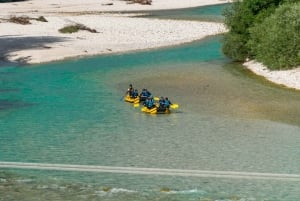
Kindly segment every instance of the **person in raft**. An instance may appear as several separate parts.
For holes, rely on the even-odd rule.
[[[145,101],[149,96],[150,98],[151,94],[148,90],[144,88],[143,90],[142,88],[142,91],[139,96],[140,97],[140,101]]]
[[[144,103],[144,107],[145,106],[149,109],[153,108],[155,105],[154,106],[154,101],[153,97],[148,97]]]
[[[137,98],[139,96],[138,91],[139,90],[135,89],[134,88],[132,96],[133,98]]]
[[[165,108],[165,101],[164,97],[161,96],[159,99],[159,100],[158,104],[159,102],[158,110],[164,110]]]
[[[168,98],[169,97],[166,97],[164,101],[164,106],[167,110],[168,109],[171,107],[169,106],[173,104],[171,102]]]
[[[130,84],[128,89],[127,90],[126,95],[129,95],[131,98],[133,96],[134,90],[132,84]]]

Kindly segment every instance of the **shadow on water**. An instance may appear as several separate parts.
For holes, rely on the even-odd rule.
[[[4,36],[0,36],[0,56],[1,54],[0,61],[0,67],[6,66],[17,65],[23,65],[27,64],[28,60],[30,60],[30,57],[22,57],[17,60],[14,62],[9,61],[7,57],[14,56],[14,52],[19,51],[36,48],[43,49],[48,49],[52,47],[48,46],[46,46],[52,43],[62,42],[68,40],[68,38],[66,37],[53,37],[49,36],[29,37],[21,37],[17,35],[11,36],[13,35],[6,35]]]
[[[0,100],[0,111],[3,110],[15,109],[19,108],[26,107],[30,106],[32,104],[25,103],[20,101],[4,100]]]

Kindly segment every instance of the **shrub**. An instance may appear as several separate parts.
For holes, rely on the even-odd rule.
[[[242,34],[235,33],[232,33],[224,35],[222,42],[223,43],[222,47],[222,51],[230,58],[234,59],[236,61],[242,61],[249,56],[249,52],[248,49],[245,44],[246,44],[248,37],[246,37]]]
[[[247,45],[251,50],[255,56],[256,59],[272,69],[283,69],[295,67],[300,65],[300,3],[293,3],[280,6],[274,13],[274,14],[264,20],[261,24],[257,24],[253,27],[250,30],[251,37]]]
[[[250,38],[249,28],[251,28],[255,24],[259,24],[266,18],[271,15],[280,4],[287,2],[296,2],[300,0],[237,0],[229,7],[222,13],[225,17],[225,24],[229,30],[225,37],[223,47],[223,53],[234,60],[241,61],[245,60],[247,58],[252,57],[251,51],[247,45],[248,41]],[[237,42],[238,40],[238,44],[232,44],[232,42]]]
[[[71,25],[64,27],[60,29],[59,28],[59,32],[64,33],[74,33],[79,31],[79,27],[76,25]]]
[[[12,16],[8,21],[10,22],[24,25],[31,24],[30,19],[31,18],[24,16],[26,17],[22,16],[20,17]]]
[[[38,21],[44,22],[48,22],[45,17],[41,16],[36,19]]]
[[[74,33],[79,31],[80,30],[84,30],[88,31],[92,33],[96,33],[98,32],[94,29],[92,29],[80,24],[74,24],[76,25],[71,25],[64,27],[60,29],[59,28],[59,32],[64,33]]]

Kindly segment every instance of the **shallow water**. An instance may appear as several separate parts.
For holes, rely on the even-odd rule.
[[[231,4],[225,3],[224,4],[204,6],[192,8],[182,9],[165,10],[153,11],[145,11],[143,17],[147,16],[149,18],[172,19],[181,20],[193,20],[221,22],[224,20],[224,17],[222,16],[224,8],[225,8]],[[138,13],[142,13],[139,10]]]
[[[105,56],[30,67],[9,67],[0,69],[1,85],[1,100],[7,104],[0,111],[1,120],[0,161],[97,165],[127,167],[168,168],[176,169],[197,170],[300,174],[299,146],[300,142],[299,102],[300,93],[278,87],[251,75],[245,70],[227,60],[220,52],[219,38],[210,38],[203,41],[176,47],[128,54]],[[72,172],[56,171],[6,170],[1,172],[0,191],[11,200],[17,200],[25,195],[24,200],[32,200],[42,193],[54,200],[213,200],[298,200],[299,196],[299,181],[278,181],[259,179],[232,179],[167,176]],[[120,100],[129,83],[140,89],[146,87],[156,96],[167,96],[174,102],[179,104],[180,108],[169,115],[148,115]]]
[[[0,200],[151,200],[198,200],[283,201],[296,201],[300,199],[300,187],[299,180],[288,179],[288,175],[300,175],[299,147],[300,141],[300,119],[299,92],[279,87],[253,75],[237,64],[233,64],[220,53],[219,37],[213,37],[202,41],[175,47],[134,53],[96,57],[40,65],[21,67],[0,67],[0,161],[27,162],[39,163],[95,165],[121,167],[157,168],[162,174],[156,175],[113,173],[77,171],[18,169],[0,169]],[[181,107],[168,115],[148,115],[121,100],[129,82],[139,89],[147,88],[156,96],[167,96]],[[227,177],[223,178],[211,176],[203,177],[193,175],[187,176],[165,175],[161,168],[183,170],[229,171],[239,175],[247,173],[247,178]],[[250,173],[266,173],[270,178],[254,178]],[[281,179],[275,179],[274,173],[282,174]]]

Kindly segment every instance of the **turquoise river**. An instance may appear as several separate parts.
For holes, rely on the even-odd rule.
[[[0,201],[70,200],[141,201],[300,201],[300,92],[274,85],[244,69],[240,64],[233,63],[221,53],[220,35],[191,43],[167,48],[70,60],[30,66],[4,66],[0,68]],[[147,88],[156,96],[168,96],[173,103],[179,103],[179,108],[166,115],[149,115],[123,101],[123,96],[130,83],[138,89]]]

